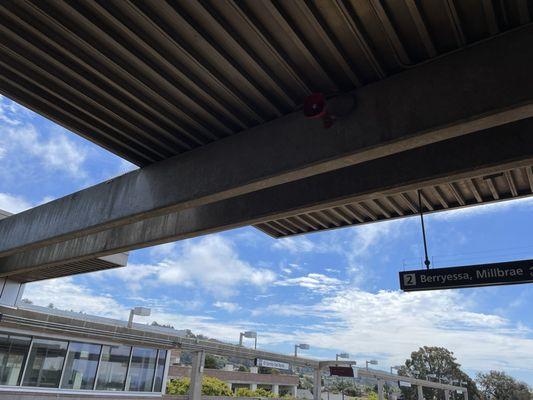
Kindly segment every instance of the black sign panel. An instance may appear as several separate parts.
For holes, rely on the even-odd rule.
[[[456,267],[422,270],[405,271],[399,273],[400,283],[401,289],[405,291],[414,291],[444,289],[477,287],[484,286],[517,284],[524,283],[533,283],[533,260],[522,260],[518,261]]]
[[[352,367],[340,366],[331,366],[329,367],[330,371],[330,375],[334,376],[347,377],[354,377],[354,371]]]

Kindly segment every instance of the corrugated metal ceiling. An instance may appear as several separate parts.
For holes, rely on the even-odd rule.
[[[64,1],[21,0],[0,2],[0,92],[138,165],[143,166],[198,147],[284,115],[298,108],[307,94],[318,91],[330,94],[352,90],[462,47],[530,22],[533,9],[532,0],[372,0],[260,1],[254,0],[146,1]]]
[[[406,191],[399,190],[386,193],[375,194],[352,200],[348,200],[343,204],[332,207],[324,207],[311,212],[299,213],[287,218],[274,219],[254,226],[272,236],[277,238],[354,225],[362,224],[414,215],[419,213],[418,194],[416,190]],[[477,176],[419,189],[421,193],[422,208],[423,212],[433,212],[452,209],[533,195],[533,171],[531,166],[502,171],[496,174]]]

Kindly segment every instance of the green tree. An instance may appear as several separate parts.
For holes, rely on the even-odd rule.
[[[531,390],[525,383],[519,382],[504,372],[496,371],[489,371],[491,372],[478,374],[477,381],[484,399],[489,400],[531,400],[533,397]]]
[[[405,365],[397,371],[399,375],[423,379],[443,380],[450,383],[454,381],[467,382],[467,388],[470,399],[479,399],[480,395],[475,382],[465,373],[460,369],[461,365],[457,362],[453,353],[445,348],[424,346],[417,351],[412,352],[410,358],[405,361]],[[432,399],[444,400],[444,394],[442,390],[428,388],[424,388],[424,397]],[[402,387],[402,392],[406,400],[417,400],[417,395],[415,387],[410,388]]]
[[[228,385],[224,382],[216,378],[204,376],[202,382],[202,395],[209,396],[233,396],[232,392]],[[169,381],[167,387],[167,394],[180,395],[184,395],[188,394],[190,386],[190,378],[177,378]]]
[[[215,356],[208,354],[206,354],[205,358],[204,367],[210,369],[217,369],[219,368],[219,364],[217,359]]]

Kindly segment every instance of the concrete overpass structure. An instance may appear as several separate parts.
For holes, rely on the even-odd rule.
[[[421,191],[424,211],[438,211],[531,195],[533,191],[533,79],[533,29],[528,2],[480,2],[348,1],[208,1],[168,3],[152,2],[46,2],[27,0],[0,4],[0,92],[142,168],[0,221],[0,276],[25,281],[64,275],[65,265],[76,265],[76,272],[93,269],[87,261],[146,246],[252,224],[273,237],[280,237],[407,216],[417,213],[416,192]],[[304,116],[300,105],[311,92],[324,92],[329,104],[349,96],[356,104],[350,113],[338,118],[330,129]]]

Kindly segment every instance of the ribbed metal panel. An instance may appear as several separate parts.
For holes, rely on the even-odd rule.
[[[42,268],[31,272],[27,272],[9,276],[9,278],[24,283],[48,279],[85,273],[115,268],[124,266],[98,258],[79,262],[66,264],[66,265],[45,269]]]
[[[417,191],[398,191],[375,197],[348,201],[344,204],[338,206],[325,208],[284,218],[278,219],[255,225],[255,227],[276,238],[367,223],[413,215],[419,213],[418,196]],[[533,195],[533,170],[531,166],[502,171],[500,173],[484,176],[478,176],[443,184],[421,188],[422,209],[425,213],[457,208]]]
[[[354,89],[488,37],[530,22],[532,11],[528,1],[386,0],[331,0],[309,1],[226,0],[172,1],[79,0],[75,1],[21,0],[0,2],[0,92],[137,165],[143,166],[204,145],[296,110],[309,92],[318,91],[330,94]],[[358,212],[365,218],[381,215],[388,205],[365,203]],[[324,223],[340,223],[345,219],[333,214]]]

